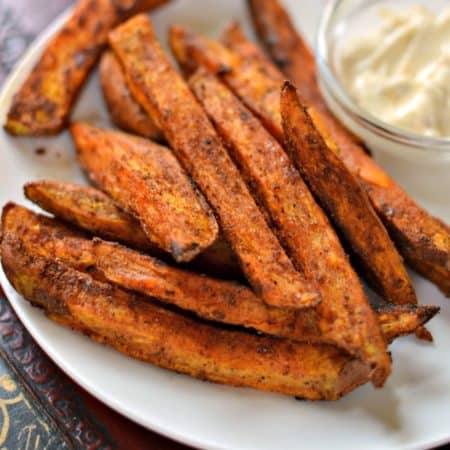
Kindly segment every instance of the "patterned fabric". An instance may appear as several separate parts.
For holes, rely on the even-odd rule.
[[[108,450],[113,448],[107,432],[91,419],[71,381],[63,375],[34,342],[18,320],[5,299],[0,297],[0,448],[41,448],[41,444],[50,450],[73,448]]]

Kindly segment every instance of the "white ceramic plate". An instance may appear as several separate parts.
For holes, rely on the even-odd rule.
[[[422,449],[447,442],[450,438],[450,305],[433,285],[414,275],[414,280],[421,303],[441,305],[442,313],[429,325],[437,343],[431,345],[421,343],[412,338],[405,338],[393,344],[394,371],[385,388],[377,391],[366,385],[337,403],[316,403],[296,401],[292,398],[245,389],[233,388],[202,382],[133,360],[48,321],[40,311],[29,306],[11,287],[0,270],[0,280],[10,301],[23,323],[41,346],[60,367],[88,391],[114,409],[142,425],[172,438],[197,447],[228,449],[344,449]],[[9,200],[27,204],[22,195],[22,185],[27,181],[45,178],[84,182],[74,157],[73,148],[67,133],[54,138],[31,139],[11,138],[0,130],[0,206]],[[152,16],[158,32],[164,40],[168,24],[177,22],[190,25],[201,31],[216,34],[231,18],[240,18],[250,30],[244,1],[180,0]],[[0,121],[3,125],[11,98],[32,66],[46,42],[63,23],[64,17],[59,17],[33,45],[7,81],[0,96]],[[108,124],[95,75],[90,79],[75,110],[74,118],[102,125]],[[286,2],[299,25],[311,37],[324,2],[315,0],[292,1]],[[443,218],[449,219],[450,210],[432,211]],[[47,150],[46,155],[37,155],[34,150],[44,146]]]

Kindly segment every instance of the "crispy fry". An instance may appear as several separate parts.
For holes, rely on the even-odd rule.
[[[296,79],[292,81],[302,86],[301,92],[305,100],[313,104],[317,102],[318,91],[314,89],[310,90],[305,87],[316,85],[316,76],[314,56],[310,51],[305,41],[299,39],[295,35],[293,26],[286,12],[278,0],[247,0],[253,22],[257,33],[275,63],[285,74],[291,77],[295,73]],[[301,56],[293,58],[294,52],[296,52]]]
[[[307,327],[308,315],[298,312],[268,307],[247,287],[238,284],[205,277],[169,266],[151,257],[143,255],[120,245],[95,239],[94,243],[55,220],[34,213],[20,206],[9,204],[4,210],[2,218],[2,233],[21,240],[22,247],[50,260],[56,260],[77,270],[88,271],[92,276],[100,281],[106,280],[122,288],[137,292],[194,313],[203,319],[251,328],[271,335],[288,338],[299,341],[305,341],[303,330]],[[397,337],[411,333],[434,316],[439,309],[434,307],[390,306],[378,307],[377,311],[385,338],[390,341]]]
[[[92,242],[81,232],[75,230],[52,218],[37,214],[21,206],[11,203],[4,206],[2,213],[1,234],[3,236],[9,235],[20,240],[24,248],[28,248],[33,250],[35,254],[52,259],[60,260],[68,264],[75,269],[83,271],[90,269],[94,267],[94,255]]]
[[[73,105],[87,77],[94,66],[107,41],[108,32],[122,21],[138,12],[153,9],[168,0],[139,0],[132,2],[125,0],[80,0],[71,16],[63,27],[49,43],[40,59],[13,99],[5,125],[6,131],[16,135],[45,135],[58,133],[66,124]]]
[[[116,244],[106,242],[94,239],[95,267],[97,272],[108,281],[119,286],[148,296],[162,299],[181,308],[192,312],[205,319],[251,328],[271,335],[288,338],[298,341],[308,341],[308,336],[304,332],[308,327],[309,316],[302,311],[295,312],[267,306],[247,288],[239,284],[200,276],[165,265],[152,258],[140,254]],[[413,333],[422,325],[427,322],[440,310],[434,306],[389,305],[376,309],[385,340],[391,341],[400,336]]]
[[[93,280],[89,275],[71,269],[56,260],[44,258],[21,245],[20,238],[6,233],[1,241],[2,265],[8,278],[17,291],[33,304],[43,308],[50,319],[75,329],[132,357],[205,380],[272,391],[313,400],[335,400],[367,381],[367,368],[335,347],[304,344],[268,337],[257,336],[240,331],[223,330],[162,308],[148,299],[134,295],[107,284]]]
[[[185,168],[206,196],[215,211],[225,236],[232,246],[240,261],[243,271],[258,294],[269,304],[274,306],[299,308],[314,305],[320,300],[319,296],[295,269],[267,224],[241,177],[204,112],[177,72],[173,69],[159,46],[150,23],[145,16],[139,15],[110,33],[110,44],[124,67],[130,89],[135,97],[161,129]]]
[[[267,212],[272,222],[272,227],[296,266],[316,287],[322,297],[322,303],[316,308],[317,314],[310,314],[309,327],[304,329],[304,338],[312,342],[318,341],[332,343],[358,356],[366,362],[389,367],[389,361],[379,326],[357,277],[350,265],[337,237],[325,216],[281,146],[265,129],[259,121],[234,97],[232,93],[211,74],[200,68],[190,80],[191,88],[206,111],[225,143],[261,208]],[[331,315],[336,319],[332,323],[327,319]]]
[[[341,158],[352,173],[357,176],[366,190],[373,205],[405,260],[418,272],[432,281],[442,290],[445,295],[450,296],[450,234],[447,226],[421,208],[399,187],[365,151],[359,140],[354,137],[334,116],[328,108],[320,92],[316,77],[316,66],[313,54],[293,25],[287,13],[278,0],[248,0],[256,30],[274,60],[288,77],[297,87],[308,105],[312,105],[339,148]],[[279,117],[273,116],[272,120],[275,128]],[[279,125],[276,133],[282,132]]]
[[[148,252],[152,255],[167,259],[167,254],[150,242],[136,219],[119,208],[105,193],[91,187],[64,182],[43,180],[26,184],[24,188],[25,196],[45,210],[53,214],[58,218],[101,238],[121,242],[135,249]],[[225,278],[241,278],[241,273],[237,260],[229,244],[223,237],[219,237],[214,243],[190,262],[189,267],[202,272]]]
[[[152,258],[138,253],[116,244],[110,243],[95,239],[93,248],[96,269],[105,280],[125,289],[132,290],[177,306],[185,310],[193,312],[202,318],[224,323],[243,326],[277,336],[283,336],[290,335],[296,324],[296,313],[292,311],[269,307],[257,297],[249,288],[234,282],[214,279],[202,276],[172,267]]]
[[[127,244],[134,248],[153,252],[158,251],[157,247],[151,244],[137,220],[132,216],[122,210],[105,194],[95,188],[69,183],[43,180],[35,182],[27,183],[24,187],[25,196],[45,210],[65,221],[91,233],[110,240],[116,240]]]
[[[110,51],[106,51],[101,58],[99,69],[99,74],[104,97],[113,122],[120,128],[124,130],[153,140],[161,141],[163,136],[148,115],[134,99],[127,86],[125,76],[121,67],[114,54]]]
[[[299,99],[296,88],[286,81],[281,94],[281,113],[287,151],[315,196],[341,232],[355,254],[369,279],[389,302],[400,304],[417,303],[415,292],[400,256],[391,241],[387,232],[372,207],[362,187],[337,155],[329,149],[321,135],[315,127],[307,110]]]
[[[79,160],[93,182],[102,188],[123,208],[137,217],[144,231],[151,241],[170,254],[179,262],[190,261],[216,240],[218,233],[218,225],[208,205],[201,195],[194,187],[174,156],[168,149],[144,139],[114,131],[99,129],[86,124],[76,123],[71,126],[72,135],[76,145]]]

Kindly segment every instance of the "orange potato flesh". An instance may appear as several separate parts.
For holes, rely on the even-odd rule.
[[[9,110],[5,127],[10,134],[34,136],[56,134],[65,127],[74,103],[84,83],[99,57],[107,42],[108,32],[120,23],[138,12],[154,9],[168,0],[135,0],[130,7],[130,2],[126,0],[80,0],[71,16],[61,29],[50,41],[39,60],[19,90],[15,95]]]
[[[1,221],[1,233],[2,237],[8,234],[15,238],[19,239],[24,247],[31,249],[38,255],[55,259],[59,259],[68,264],[75,269],[83,271],[92,266],[94,262],[93,244],[82,232],[69,227],[56,219],[38,214],[22,206],[12,203],[8,203],[3,207]]]
[[[148,115],[135,100],[130,92],[126,83],[126,79],[119,62],[111,51],[106,51],[102,56],[99,67],[99,73],[103,94],[112,119],[115,125],[124,130],[149,139],[158,141],[162,141],[162,135]]]
[[[358,278],[351,267],[337,237],[325,216],[281,146],[265,129],[262,125],[215,76],[201,69],[190,78],[190,86],[220,134],[261,208],[265,209],[272,221],[272,227],[298,269],[315,285],[323,300],[309,316],[309,327],[303,328],[303,338],[312,342],[325,342],[332,343],[356,355],[369,364],[375,363],[384,369],[389,366],[389,360],[378,323],[370,307]],[[330,316],[334,317],[332,323],[328,320]]]
[[[140,14],[110,33],[110,44],[121,62],[127,77],[129,87],[135,97],[160,128],[180,161],[204,194],[215,212],[223,232],[239,259],[243,271],[256,293],[272,306],[299,308],[316,305],[321,298],[295,269],[268,225],[203,110],[181,77],[173,68],[159,46],[149,20]]]
[[[430,215],[403,191],[366,152],[361,142],[338,121],[328,108],[320,92],[316,75],[316,64],[312,52],[294,26],[287,13],[278,0],[248,0],[257,33],[274,61],[288,78],[295,84],[308,106],[312,106],[338,146],[340,156],[348,168],[359,180],[365,189],[377,213],[381,218],[400,252],[410,266],[437,285],[446,296],[450,296],[450,235],[448,226]],[[277,134],[281,132],[279,117],[272,116],[272,123]]]
[[[209,207],[204,199],[194,187],[175,157],[169,149],[147,140],[120,132],[100,129],[86,124],[76,123],[70,127],[77,151],[78,159],[92,181],[110,195],[122,208],[131,213],[138,219],[144,231],[151,241],[170,254],[179,262],[186,262],[191,260],[214,242],[218,235],[218,225]]]

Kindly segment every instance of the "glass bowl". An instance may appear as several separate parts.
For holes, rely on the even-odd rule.
[[[325,9],[319,25],[317,40],[317,58],[319,83],[323,94],[331,110],[350,130],[364,141],[374,157],[395,180],[415,198],[434,212],[450,220],[450,136],[441,138],[427,137],[409,132],[385,123],[359,107],[353,100],[341,82],[339,74],[339,58],[342,47],[348,40],[364,36],[367,31],[377,27],[380,22],[379,10],[383,7],[394,9],[403,9],[420,4],[438,12],[449,6],[448,0],[371,0],[331,0]]]

